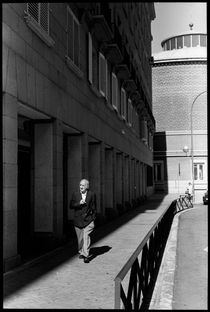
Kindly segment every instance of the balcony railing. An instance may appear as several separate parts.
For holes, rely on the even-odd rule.
[[[162,256],[169,233],[176,208],[176,200],[171,203],[171,205],[164,212],[153,226],[127,262],[115,278],[115,309],[124,308],[122,309],[133,310],[146,309],[151,298],[151,294],[160,265]]]

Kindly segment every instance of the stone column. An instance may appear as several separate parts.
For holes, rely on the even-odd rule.
[[[3,248],[4,268],[4,272],[19,264],[20,260],[20,257],[17,253],[17,167],[18,139],[17,130],[18,132],[17,105],[17,99],[9,94],[5,93],[3,96],[3,162],[3,221],[4,219],[3,228]]]
[[[62,121],[56,119],[53,123],[53,229],[54,235],[58,238],[62,238],[63,236],[64,215],[63,214],[63,130]]]
[[[135,171],[134,162],[134,158],[132,158],[131,161],[131,168],[130,172],[131,182],[131,204],[133,199],[134,201],[135,197],[135,191],[134,193],[135,189]]]
[[[117,204],[121,205],[124,203],[122,202],[123,196],[122,197],[123,190],[123,180],[122,163],[122,153],[117,152],[116,157],[116,200]]]
[[[105,182],[105,190],[104,195],[105,193],[104,204],[105,208],[109,208],[113,209],[114,207],[114,183],[113,164],[113,149],[109,148],[105,148],[105,170],[104,174]]]
[[[130,184],[129,167],[129,156],[127,155],[125,156],[124,157],[124,202],[129,202],[130,198]]]
[[[136,186],[136,198],[139,198],[140,194],[140,181],[139,166],[139,162],[140,161],[136,160],[136,170],[135,168],[136,176],[136,184],[135,182]]]
[[[89,142],[88,165],[89,176],[90,184],[90,188],[96,193],[97,201],[97,212],[102,213],[103,213],[102,209],[101,200],[101,147],[99,142]]]

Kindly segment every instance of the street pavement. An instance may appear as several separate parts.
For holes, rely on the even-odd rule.
[[[92,248],[94,256],[91,262],[86,264],[78,258],[75,244],[70,243],[52,252],[47,255],[4,274],[4,293],[3,308],[13,308],[64,309],[114,309],[114,279],[124,265],[154,224],[169,206],[173,200],[177,198],[177,194],[172,194],[165,196],[156,194],[138,208],[129,211],[118,218],[95,229],[93,233]]]
[[[207,298],[208,288],[208,243],[207,239],[208,233],[207,227],[208,219],[208,206],[195,204],[194,207],[178,213],[175,215],[164,253],[161,265],[150,305],[150,310],[207,310],[208,296]]]

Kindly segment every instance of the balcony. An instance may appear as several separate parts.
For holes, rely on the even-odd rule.
[[[127,65],[125,64],[120,64],[115,66],[116,74],[117,75],[119,79],[126,80],[128,80],[130,77],[130,72]]]
[[[111,63],[114,64],[118,64],[122,62],[123,58],[122,54],[117,44],[115,43],[106,44],[108,43],[104,44],[102,49],[105,55],[107,60]]]
[[[136,91],[132,93],[131,96],[131,100],[133,101],[134,105],[138,107],[139,103],[142,99],[139,91]]]
[[[93,32],[96,38],[99,42],[109,41],[112,39],[113,35],[112,31],[111,30],[106,21],[105,17],[102,15],[96,15],[98,16],[93,16],[92,19],[91,24]]]
[[[99,42],[107,42],[113,39],[113,33],[111,27],[111,12],[109,8],[108,4],[104,3],[100,3],[100,5],[101,6],[97,7],[96,11],[92,13],[92,17],[91,20],[90,25],[94,34],[96,38]]]

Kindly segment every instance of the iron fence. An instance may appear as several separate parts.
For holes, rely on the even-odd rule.
[[[123,308],[127,310],[146,310],[151,297],[151,291],[154,287],[155,281],[162,257],[165,246],[170,230],[173,218],[176,211],[176,200],[171,203],[171,204],[164,212],[150,230],[118,274],[115,279],[115,309]],[[127,281],[123,286],[125,276]]]
[[[193,206],[193,197],[190,195],[186,194],[184,195],[180,195],[178,199],[177,198],[176,207],[176,212],[177,212],[190,208],[194,207]]]

